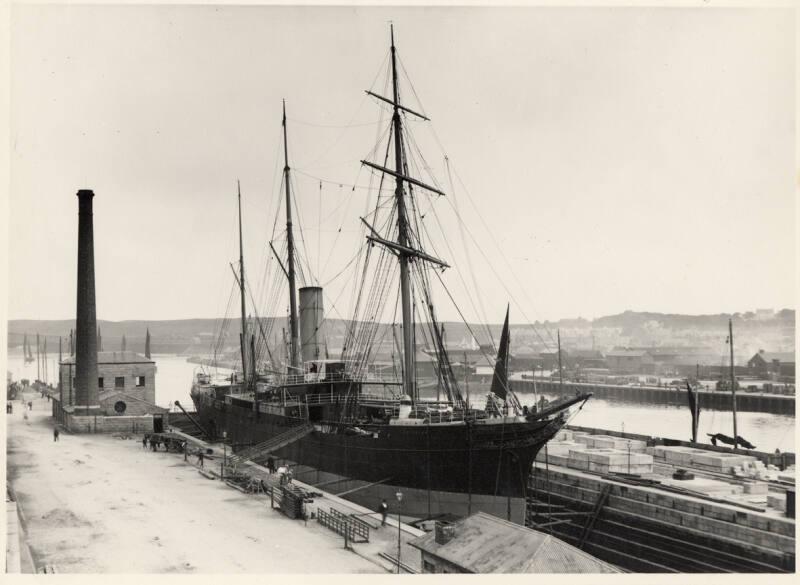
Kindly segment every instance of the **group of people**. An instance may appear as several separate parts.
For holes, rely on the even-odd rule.
[[[143,449],[149,448],[154,452],[158,451],[159,447],[163,445],[165,451],[170,451],[170,446],[177,447],[175,450],[184,454],[184,460],[188,461],[189,450],[187,441],[174,439],[168,437],[163,439],[157,435],[145,433],[142,440]],[[197,453],[197,463],[200,467],[204,467],[204,454],[201,448]]]

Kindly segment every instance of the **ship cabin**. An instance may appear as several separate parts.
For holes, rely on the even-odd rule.
[[[241,395],[243,391],[241,380],[235,372],[226,377],[215,376],[202,372],[197,372],[192,390],[208,394],[213,394],[214,399],[221,401],[228,395]]]
[[[313,421],[339,419],[344,409],[353,409],[354,397],[358,397],[358,418],[385,417],[384,408],[396,406],[400,382],[394,379],[384,379],[377,370],[355,375],[353,374],[355,363],[344,360],[321,359],[304,361],[302,373],[277,377],[267,382],[258,382],[255,397],[259,411],[298,417]],[[363,408],[365,402],[371,404],[377,409],[372,415],[367,415]]]

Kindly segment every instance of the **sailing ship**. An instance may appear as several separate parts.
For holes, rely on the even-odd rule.
[[[350,498],[371,506],[402,491],[404,514],[424,516],[447,512],[461,515],[484,509],[522,522],[528,474],[538,452],[588,400],[590,394],[580,394],[540,408],[522,406],[508,380],[508,359],[510,342],[508,310],[502,330],[491,388],[483,408],[464,396],[453,372],[429,294],[431,273],[449,266],[423,249],[419,211],[414,199],[418,189],[442,195],[440,190],[411,175],[404,137],[404,116],[428,119],[400,103],[396,47],[391,30],[391,97],[366,92],[392,109],[385,158],[393,152],[394,166],[361,160],[380,181],[378,200],[370,221],[361,217],[365,230],[364,270],[354,318],[349,321],[340,359],[324,359],[328,351],[321,333],[324,317],[322,288],[315,286],[297,287],[295,244],[292,229],[292,202],[285,102],[282,121],[286,220],[286,257],[278,262],[289,287],[289,335],[285,368],[272,362],[272,372],[258,371],[255,340],[265,341],[264,331],[247,316],[241,221],[241,193],[239,189],[239,265],[236,277],[241,298],[240,371],[219,382],[205,374],[197,374],[191,392],[200,425],[211,435],[226,436],[242,457],[264,461],[269,457],[282,458],[316,472],[316,484],[344,486]],[[395,338],[400,359],[399,376],[386,377],[371,366],[374,340],[380,324],[374,319],[376,304],[397,284],[402,315],[402,344]],[[421,397],[415,363],[416,327],[428,326],[438,367],[438,384],[443,396],[435,400]],[[382,196],[383,181],[394,183],[393,196]],[[417,300],[428,321],[415,323]],[[388,270],[394,270],[395,278],[385,278]]]
[[[27,334],[24,334],[23,347],[24,363],[32,363],[35,359],[32,354],[29,343],[27,339]]]
[[[718,441],[728,445],[732,445],[735,452],[740,445],[746,449],[754,449],[757,447],[738,434],[737,425],[737,412],[736,393],[738,386],[735,373],[734,356],[734,339],[733,334],[732,319],[729,319],[729,335],[725,342],[729,344],[730,354],[730,361],[729,365],[730,377],[729,383],[732,399],[733,438],[721,433],[706,433],[710,438],[711,443],[716,447]],[[693,442],[696,441],[697,427],[697,419],[699,416],[699,405],[692,404],[693,412]],[[692,403],[697,399],[693,397]]]

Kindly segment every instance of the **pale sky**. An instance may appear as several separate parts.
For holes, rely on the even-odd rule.
[[[506,302],[512,303],[512,321],[601,316],[629,309],[694,314],[795,307],[795,15],[789,9],[523,8],[396,8],[85,6],[13,5],[11,12],[11,186],[9,204],[9,318],[74,318],[77,235],[77,189],[93,188],[98,319],[170,319],[223,316],[233,280],[228,263],[237,260],[235,181],[242,183],[247,271],[252,287],[258,288],[279,199],[281,99],[287,99],[290,151],[296,194],[310,265],[342,316],[348,317],[347,276],[329,282],[355,254],[368,191],[347,186],[367,184],[368,174],[359,165],[385,127],[386,114],[363,90],[382,91],[390,21],[394,22],[399,56],[414,88],[404,84],[403,98],[410,108],[423,108],[433,123],[412,122],[411,129],[447,199],[428,199],[446,232],[434,251],[458,267],[468,285],[474,279],[491,320],[501,322]],[[456,205],[469,226],[467,253],[453,216]],[[446,154],[460,180],[452,192],[443,161]],[[456,271],[448,271],[456,298],[462,289]],[[455,310],[444,304],[439,318],[458,319]],[[439,229],[431,211],[426,227]]]

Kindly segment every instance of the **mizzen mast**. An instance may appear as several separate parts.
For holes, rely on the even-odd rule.
[[[290,368],[296,372],[299,368],[299,324],[298,319],[295,266],[294,253],[294,244],[292,224],[290,180],[290,167],[288,161],[287,130],[285,101],[283,101],[283,116],[282,121],[285,165],[284,170],[284,178],[286,199],[287,237],[287,275],[289,282],[290,304],[290,326],[291,342],[289,354]]]

